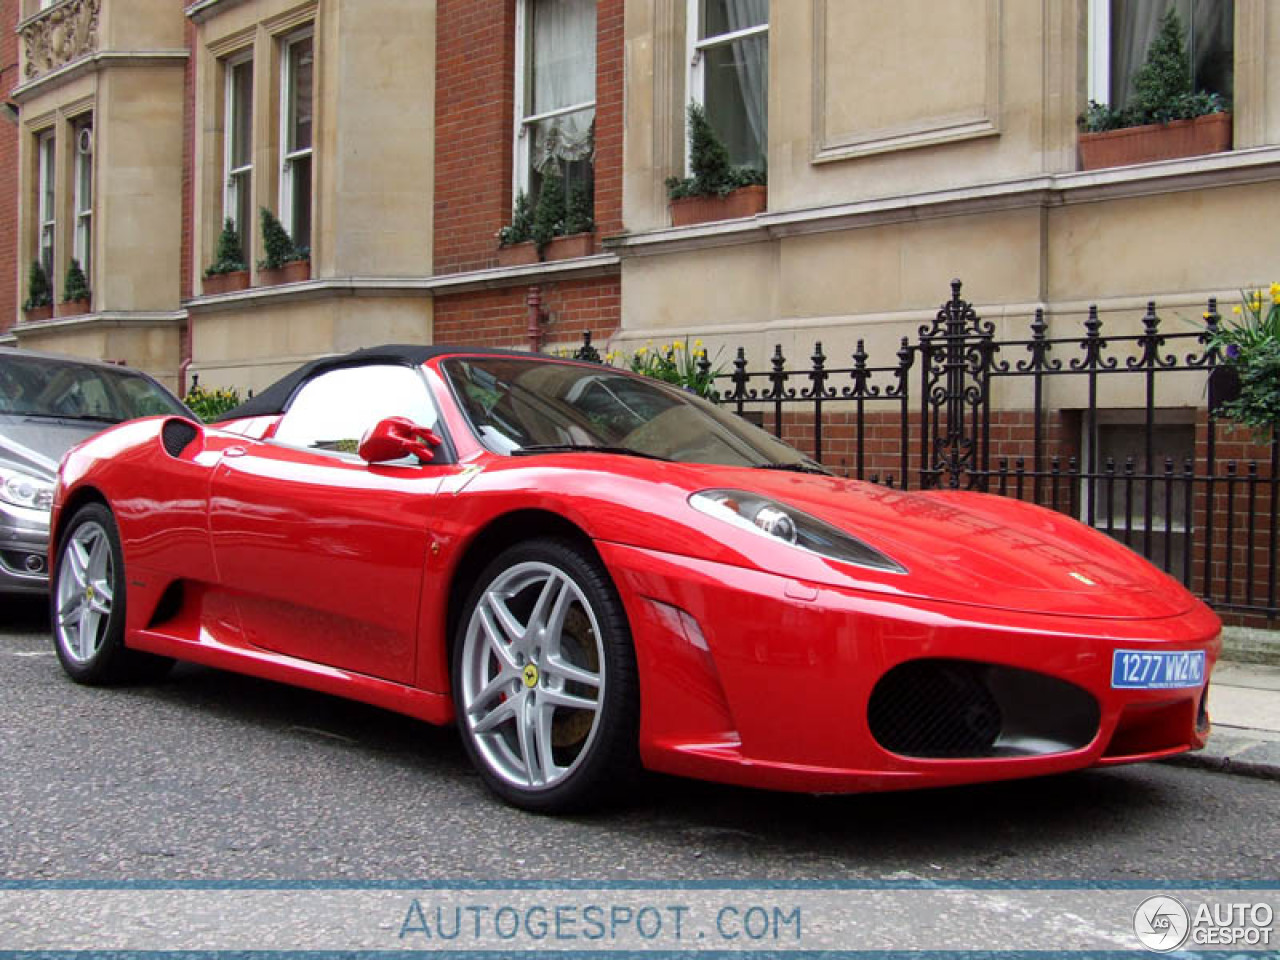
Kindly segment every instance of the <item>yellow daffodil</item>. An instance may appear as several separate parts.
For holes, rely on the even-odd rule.
[[[1232,308],[1233,314],[1239,315],[1243,312],[1241,306],[1237,305]]]

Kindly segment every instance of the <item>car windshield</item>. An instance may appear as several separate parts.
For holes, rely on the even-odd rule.
[[[584,449],[595,449],[684,462],[821,471],[821,467],[794,449],[736,415],[669,384],[620,372],[604,366],[507,357],[475,357],[447,359],[441,366],[467,418],[483,444],[495,453],[511,455]]]
[[[185,416],[191,415],[174,397],[148,378],[130,372],[41,357],[25,357],[3,354],[0,358],[0,414],[96,421],[115,423],[151,415],[175,414]]]

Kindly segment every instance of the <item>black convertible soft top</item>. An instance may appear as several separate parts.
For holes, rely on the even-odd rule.
[[[216,422],[252,417],[277,415],[284,411],[301,385],[317,374],[338,368],[379,363],[409,366],[417,366],[439,356],[455,354],[466,355],[490,355],[532,357],[537,355],[515,350],[438,345],[390,344],[360,349],[347,354],[326,357],[311,361],[293,371],[261,392],[217,418]]]

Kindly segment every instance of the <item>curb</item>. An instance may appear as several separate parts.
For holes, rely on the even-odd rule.
[[[1216,732],[1211,735],[1210,746],[1202,750],[1178,755],[1161,761],[1170,765],[1204,769],[1216,772],[1276,781],[1280,781],[1280,740],[1266,738],[1260,735],[1249,735],[1253,732],[1229,733]]]
[[[1280,666],[1280,630],[1267,630],[1256,628],[1234,627],[1224,627],[1222,638],[1222,660],[1238,662]]]

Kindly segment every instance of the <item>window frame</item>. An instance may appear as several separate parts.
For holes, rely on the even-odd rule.
[[[246,260],[251,260],[253,226],[239,223],[240,178],[249,194],[249,211],[253,208],[252,200],[254,168],[253,151],[253,119],[256,95],[256,79],[253,74],[255,60],[253,48],[249,48],[223,58],[224,82],[223,144],[222,157],[222,215],[218,221],[219,233],[228,218],[234,223]],[[248,100],[250,141],[247,149],[248,162],[238,167],[234,166],[235,131],[238,118],[236,110],[236,70],[248,68],[251,83]]]
[[[532,138],[530,131],[532,125],[541,121],[597,108],[598,95],[588,101],[537,114],[528,113],[532,98],[531,70],[533,66],[531,52],[533,20],[531,6],[537,0],[517,0],[515,15],[515,34],[513,134],[513,171],[511,197],[513,206],[519,192],[529,195]],[[593,78],[593,89],[597,89],[598,69],[597,63],[597,78]]]
[[[314,23],[303,27],[280,38],[279,114],[280,124],[278,147],[279,176],[278,197],[279,220],[285,225],[293,242],[298,245],[293,197],[294,162],[304,158],[312,162],[312,189],[308,200],[314,209],[314,154],[315,132],[314,126],[315,34]],[[302,149],[291,149],[293,126],[290,110],[294,80],[292,67],[291,48],[304,40],[310,40],[312,45],[312,130],[311,145]],[[304,245],[310,248],[312,238],[309,234]]]
[[[1092,412],[1084,411],[1080,421],[1080,455],[1081,471],[1077,517],[1082,523],[1088,523],[1090,474],[1102,474],[1102,465],[1092,463],[1091,431],[1096,431],[1099,447],[1102,443],[1103,431],[1110,427],[1145,426],[1148,412],[1140,408],[1100,408]],[[1134,512],[1127,514],[1107,502],[1106,481],[1099,477],[1094,483],[1094,528],[1124,544],[1127,537],[1140,538],[1145,524],[1145,509],[1134,505]],[[1195,527],[1188,529],[1185,522],[1186,506],[1184,499],[1180,511],[1171,503],[1166,503],[1163,515],[1152,509],[1152,563],[1158,562],[1167,549],[1156,545],[1159,538],[1184,537],[1183,549],[1191,549]],[[1195,458],[1196,409],[1187,407],[1161,407],[1153,410],[1152,426],[1186,428],[1190,430],[1191,454]],[[1176,490],[1184,497],[1193,496],[1190,486],[1185,485],[1181,462],[1175,462],[1174,478]],[[1118,487],[1126,481],[1119,461],[1114,481]],[[1173,563],[1175,552],[1169,539],[1168,549],[1172,569],[1179,569],[1183,562]],[[1149,473],[1155,476],[1164,460],[1157,455],[1159,463],[1147,465]],[[1142,457],[1140,451],[1134,457],[1136,471],[1140,469]],[[1135,542],[1130,548],[1141,554],[1141,545]],[[1164,480],[1152,480],[1153,492]],[[1111,516],[1111,531],[1108,535],[1106,519]]]
[[[37,226],[35,258],[44,268],[52,286],[54,282],[57,247],[57,213],[56,160],[57,138],[55,129],[49,128],[36,133],[36,162],[37,166],[36,187],[36,222]]]
[[[705,110],[705,74],[706,50],[731,43],[741,39],[769,34],[771,22],[709,37],[702,37],[703,0],[686,0],[686,103],[693,101]],[[686,125],[682,123],[685,152],[685,176],[692,176],[692,159],[691,146]],[[771,3],[769,13],[772,18],[773,10]]]
[[[94,129],[93,114],[86,114],[71,120],[73,157],[72,172],[73,255],[91,282],[93,232],[94,176],[96,171],[93,163]],[[90,151],[86,154],[81,150],[80,139],[86,131],[90,134]],[[84,197],[87,176],[88,197]]]

